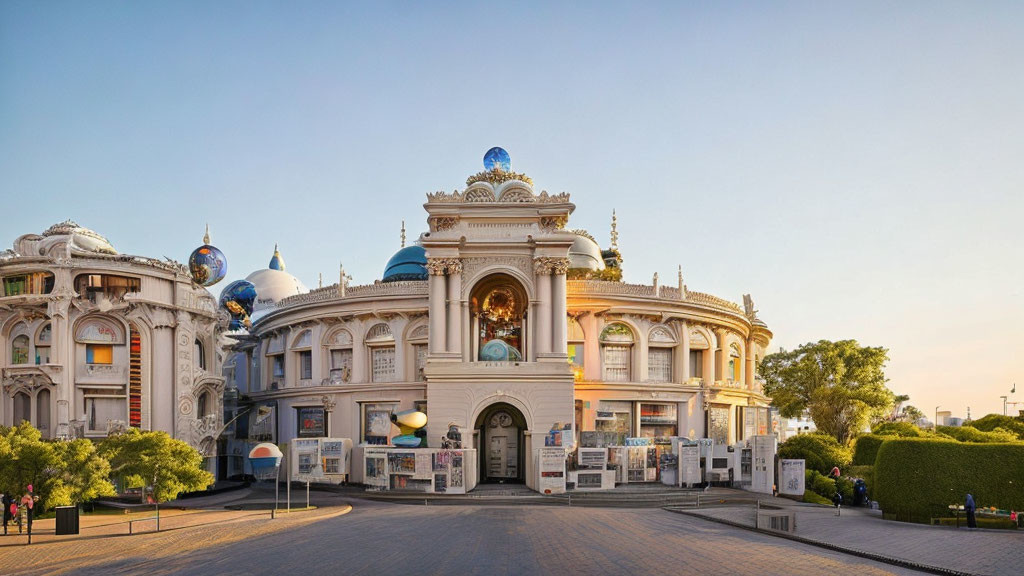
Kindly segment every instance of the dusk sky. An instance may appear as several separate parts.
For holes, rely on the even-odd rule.
[[[425,192],[462,189],[489,147],[502,145],[540,190],[570,193],[577,207],[569,226],[587,229],[606,247],[611,211],[617,209],[626,282],[674,284],[680,263],[689,288],[739,301],[748,291],[774,334],[773,351],[820,339],[851,339],[889,349],[888,384],[931,418],[937,405],[959,417],[1003,411],[999,396],[1022,384],[1011,400],[1024,400],[1024,241],[1019,223],[1024,210],[1024,4],[1018,2],[694,3],[462,4],[453,3],[49,2],[0,2],[0,249],[68,217],[103,234],[122,252],[186,261],[210,223],[213,243],[228,255],[228,282],[267,265],[277,242],[291,272],[311,287],[336,282],[339,260],[359,284],[374,282],[399,244],[400,221],[405,219],[411,240],[426,229]]]

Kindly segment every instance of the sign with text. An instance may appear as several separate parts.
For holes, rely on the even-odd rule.
[[[564,448],[546,447],[538,449],[538,472],[539,476],[538,491],[543,494],[560,494],[565,492],[566,488],[565,459],[565,453]]]
[[[779,493],[788,495],[803,496],[805,489],[805,471],[806,467],[804,459],[781,459],[779,465]]]

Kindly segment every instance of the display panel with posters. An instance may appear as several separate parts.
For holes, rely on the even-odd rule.
[[[538,491],[543,494],[560,494],[565,492],[566,488],[565,461],[565,452],[563,448],[557,447],[547,447],[538,449],[538,472],[539,476]]]
[[[708,410],[708,419],[709,423],[708,432],[708,437],[713,440],[715,444],[726,445],[728,441],[729,414],[731,407],[727,405],[711,405]]]
[[[297,436],[300,438],[317,438],[326,436],[327,432],[326,427],[326,415],[324,407],[297,407]]]
[[[323,469],[320,457],[320,442],[318,438],[308,439],[294,438],[290,444],[291,452],[291,470],[293,479],[305,482],[317,482],[323,478]]]
[[[388,451],[385,449],[375,449],[367,448],[364,453],[364,483],[371,489],[386,489],[388,486],[388,474],[387,461]]]
[[[578,450],[578,469],[602,470],[606,469],[608,458],[608,450],[605,448],[588,448],[580,447]]]
[[[599,432],[613,432],[621,434],[625,437],[630,435],[632,431],[632,417],[633,403],[628,401],[601,401],[595,419],[595,430]]]
[[[661,438],[675,436],[677,432],[678,414],[677,404],[671,403],[640,403],[640,436],[644,437]]]
[[[276,415],[277,401],[272,401],[254,407],[252,413],[249,417],[249,424],[248,439],[252,442],[267,442],[272,443],[276,442],[277,420]]]
[[[805,460],[801,459],[781,459],[779,463],[779,483],[778,488],[780,494],[799,496],[803,496],[805,491]]]
[[[750,491],[772,494],[775,483],[775,468],[774,464],[777,444],[777,439],[771,435],[759,435],[752,438],[753,459],[753,473]]]
[[[679,448],[680,456],[679,460],[680,470],[680,478],[681,484],[691,487],[702,482],[700,466],[700,446],[695,442],[681,442]]]
[[[385,445],[389,444],[392,427],[391,415],[398,404],[392,403],[368,403],[362,405],[363,411],[363,419],[362,442],[368,445]]]

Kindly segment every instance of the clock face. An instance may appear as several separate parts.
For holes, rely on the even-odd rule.
[[[490,427],[495,428],[500,428],[508,427],[512,425],[512,418],[508,413],[504,412],[500,412],[493,415],[490,420]]]

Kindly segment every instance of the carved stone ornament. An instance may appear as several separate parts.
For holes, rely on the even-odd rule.
[[[456,227],[459,221],[459,217],[435,217],[430,218],[429,225],[432,232],[440,232],[450,230]]]
[[[447,266],[447,259],[440,259],[432,258],[427,261],[426,267],[429,274],[435,276],[444,276]]]
[[[486,182],[495,185],[514,180],[520,181],[532,186],[533,180],[524,174],[496,169],[494,170],[482,171],[467,178],[466,182],[467,186],[471,186],[474,182]]]
[[[568,215],[559,215],[557,216],[545,216],[540,219],[540,225],[543,231],[548,232],[552,232],[556,230],[562,230],[568,222]]]
[[[463,269],[463,265],[461,259],[446,259],[446,270],[449,275],[456,274],[461,274]]]
[[[535,274],[541,275],[554,274],[566,274],[569,268],[570,262],[568,258],[546,257],[536,257],[534,260],[534,268]]]

